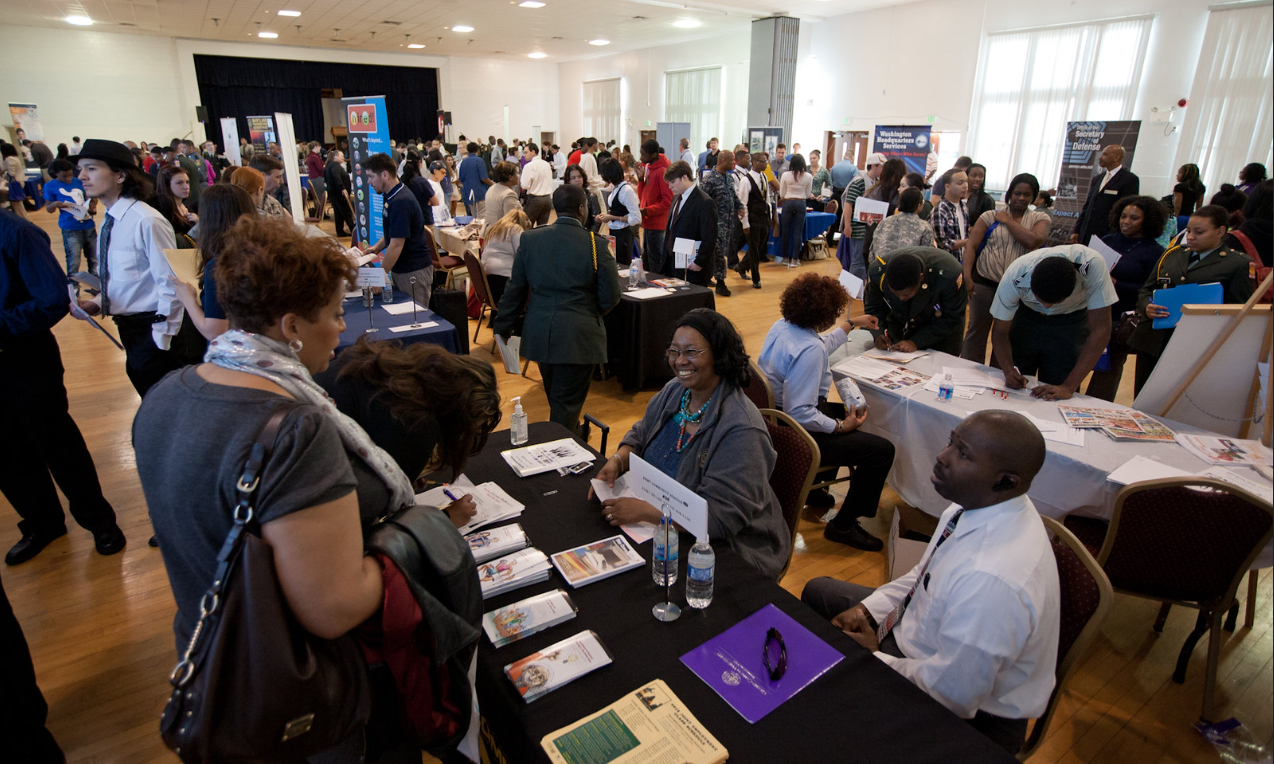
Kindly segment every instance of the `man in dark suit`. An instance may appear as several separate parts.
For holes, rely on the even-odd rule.
[[[674,195],[664,242],[665,262],[664,275],[676,275],[676,240],[680,238],[698,243],[697,251],[686,267],[685,277],[688,282],[707,287],[711,281],[718,234],[716,209],[713,200],[694,184],[693,171],[687,163],[679,161],[669,166],[663,175]]]
[[[523,232],[509,282],[502,297],[493,331],[507,340],[525,304],[527,308],[520,355],[538,363],[550,409],[549,419],[578,434],[580,415],[589,390],[594,366],[607,362],[607,339],[602,317],[619,302],[621,292],[616,265],[605,240],[584,228],[582,221],[587,217],[587,199],[583,188],[566,184],[554,190],[552,202],[558,219],[552,224]]]
[[[1098,162],[1105,172],[1093,179],[1085,202],[1070,239],[1070,244],[1078,243],[1087,246],[1092,236],[1102,237],[1109,232],[1109,216],[1114,205],[1120,198],[1139,194],[1139,178],[1121,166],[1126,152],[1121,145],[1115,144],[1106,147],[1099,156]]]

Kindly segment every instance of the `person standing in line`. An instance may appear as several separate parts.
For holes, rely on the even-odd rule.
[[[595,365],[607,363],[607,342],[603,318],[619,301],[621,293],[616,266],[603,238],[584,228],[583,221],[587,213],[586,189],[567,183],[553,191],[553,206],[558,218],[554,224],[524,232],[514,258],[511,277],[500,302],[498,314],[492,325],[493,332],[507,340],[526,305],[521,351],[523,357],[538,363],[550,411],[549,419],[576,434],[580,433],[580,413],[586,400]]]
[[[945,198],[945,183],[942,179],[948,176],[945,171],[937,180],[933,182],[931,189],[930,202],[934,207],[938,206],[942,199]],[[953,164],[951,171],[957,170],[962,171],[966,174],[966,181],[969,168],[972,166],[973,162],[972,158],[968,156],[960,156]]]
[[[607,205],[605,211],[597,217],[597,221],[608,224],[610,235],[614,238],[615,258],[619,266],[628,267],[631,263],[635,240],[635,229],[641,222],[640,204],[637,193],[625,179],[621,163],[615,159],[604,159],[600,166],[601,177],[606,184],[603,191]]]
[[[344,165],[345,159],[342,151],[336,149],[330,153],[324,169],[325,185],[332,201],[335,231],[338,238],[349,235],[344,231],[348,228],[351,233],[355,230],[354,215],[349,195],[352,191],[349,176]]]
[[[745,280],[750,274],[753,288],[760,289],[760,274],[759,267],[761,254],[767,249],[771,227],[769,193],[769,186],[763,174],[766,168],[766,162],[763,154],[759,152],[751,155],[751,169],[746,172],[741,199],[746,212],[743,222],[747,239],[748,250],[737,270]]]
[[[70,413],[59,346],[50,329],[68,313],[69,299],[65,279],[50,248],[50,238],[34,224],[0,210],[0,491],[19,514],[21,539],[6,553],[5,564],[18,565],[33,558],[53,541],[67,533],[63,510],[54,483],[64,492],[73,518],[94,536],[96,551],[105,556],[122,551],[127,541],[118,526],[114,510],[103,495],[93,460],[81,433]],[[10,692],[7,680],[0,697]]]
[[[831,182],[830,173],[828,169],[820,165],[821,153],[817,148],[809,153],[809,172],[812,177],[811,198],[808,205],[816,212],[823,212],[828,198],[830,200]]]
[[[264,195],[259,206],[263,216],[292,219],[292,212],[290,206],[285,204],[280,198],[280,192],[286,196],[286,183],[284,179],[284,166],[282,161],[268,155],[253,155],[247,166],[260,172],[264,179]]]
[[[81,210],[80,203],[85,200],[83,185],[76,179],[74,166],[68,160],[54,160],[49,169],[53,179],[44,185],[44,196],[47,212],[59,214],[58,223],[62,237],[67,275],[72,276],[79,271],[82,254],[86,261],[88,272],[97,276],[97,232],[94,218],[98,207],[96,199],[88,199],[87,217],[78,217],[76,211]],[[77,201],[75,191],[79,192]]]
[[[671,164],[656,140],[650,139],[641,144],[639,151],[642,168],[638,186],[638,194],[642,218],[642,259],[645,270],[656,273],[665,273],[664,240],[673,195],[664,174]]]
[[[467,214],[475,218],[485,219],[485,199],[487,191],[487,186],[493,185],[484,162],[477,155],[477,144],[472,142],[468,146],[469,155],[461,164],[457,171],[458,179],[463,191],[463,197]],[[493,163],[498,163],[493,154]]]
[[[715,168],[702,175],[698,185],[713,201],[716,211],[717,232],[715,253],[711,261],[713,275],[716,280],[716,293],[721,296],[731,296],[725,279],[726,261],[726,252],[734,248],[734,221],[741,219],[745,210],[735,193],[732,173],[736,159],[730,151],[718,151]]]
[[[971,227],[986,211],[996,211],[996,201],[984,189],[987,172],[985,166],[977,163],[972,163],[967,171],[968,181],[968,191],[966,199],[967,214]]]
[[[786,258],[788,262],[799,265],[802,246],[807,201],[812,195],[812,176],[808,171],[804,158],[799,155],[794,155],[788,164],[790,169],[780,174],[780,231],[778,257]]]
[[[382,153],[370,156],[362,163],[371,189],[383,196],[383,238],[364,251],[369,254],[382,254],[382,267],[393,280],[393,287],[405,294],[423,294],[422,304],[428,306],[433,283],[433,260],[426,235],[424,215],[416,198],[399,180],[396,174],[396,165],[388,155]],[[413,290],[412,277],[416,280]]]
[[[548,225],[552,208],[551,194],[553,189],[553,168],[539,154],[539,150],[534,143],[528,143],[526,148],[527,160],[523,167],[520,178],[521,186],[526,192],[525,211],[533,226]]]
[[[747,203],[745,199],[748,189],[748,174],[751,167],[751,157],[745,148],[738,148],[733,152],[735,157],[734,168],[731,172],[731,179],[735,194],[743,208],[742,212],[733,221],[732,244],[728,251],[726,264],[728,269],[737,271],[740,265],[740,259],[739,251],[747,242],[747,236],[745,224],[747,220]]]
[[[98,258],[101,292],[92,300],[79,300],[80,307],[88,314],[112,316],[126,353],[126,372],[138,395],[143,397],[150,388],[171,371],[201,360],[207,344],[184,310],[173,285],[177,279],[164,250],[176,248],[175,231],[159,212],[141,200],[151,197],[151,182],[134,163],[131,151],[120,143],[99,139],[87,139],[78,159],[79,176],[88,197],[100,199],[107,212],[98,239]]]
[[[707,141],[705,147],[705,151],[700,153],[697,158],[697,171],[699,179],[702,180],[706,173],[716,168],[719,142],[715,137]]]
[[[944,189],[944,196],[932,213],[930,221],[934,230],[936,246],[949,252],[958,259],[962,260],[965,246],[969,237],[969,226],[965,197],[967,193],[967,175],[964,171],[952,169],[943,174],[941,181]]]
[[[781,179],[783,174],[790,170],[790,159],[786,157],[786,144],[782,143],[778,143],[775,150],[775,156],[770,162],[770,168],[774,177]]]
[[[1077,243],[1087,245],[1093,236],[1101,237],[1110,231],[1109,215],[1115,203],[1122,197],[1139,195],[1139,178],[1123,167],[1122,163],[1125,156],[1125,150],[1121,145],[1113,144],[1102,150],[1097,162],[1104,172],[1092,179],[1086,199],[1069,240],[1073,244]]]
[[[858,174],[858,169],[853,160],[852,147],[847,144],[842,160],[833,164],[828,170],[831,181],[832,191],[831,199],[840,200],[842,199],[849,184]],[[829,249],[833,247],[835,234],[840,231],[842,226],[843,204],[838,204],[836,212],[836,219],[833,225],[827,231],[825,240]]]
[[[1185,164],[1180,167],[1176,176],[1177,182],[1173,190],[1173,216],[1191,216],[1204,206],[1206,195],[1206,186],[1201,182],[1200,169],[1197,164]]]
[[[304,162],[308,182],[315,195],[317,211],[316,218],[321,221],[326,217],[325,212],[327,193],[325,181],[325,172],[326,168],[321,155],[322,145],[317,141],[311,141],[308,145],[308,151]]]
[[[865,279],[867,275],[865,240],[867,225],[853,220],[855,202],[866,190],[869,182],[874,185],[882,175],[887,158],[882,153],[873,153],[867,157],[865,172],[856,175],[846,188],[841,205],[845,211],[842,220],[842,241],[848,241],[844,251],[838,251],[843,269],[860,278]]]

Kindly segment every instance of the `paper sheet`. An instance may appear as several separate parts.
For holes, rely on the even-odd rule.
[[[882,350],[872,349],[865,352],[864,355],[874,358],[890,361],[896,363],[905,364],[920,357],[928,355],[928,351],[919,350],[910,352],[899,351],[895,350]]]
[[[888,202],[867,198],[860,196],[853,203],[854,211],[852,221],[868,224],[878,223],[888,216],[889,206]]]
[[[380,268],[370,267],[359,267],[356,284],[360,287],[384,287],[386,279],[384,270]]]
[[[639,289],[625,292],[626,295],[640,300],[645,300],[668,296],[673,291],[668,289],[653,287]]]
[[[838,280],[842,286],[853,299],[862,300],[864,293],[864,288],[865,284],[863,280],[846,270],[841,270]]]
[[[520,374],[520,336],[511,336],[507,343],[501,335],[495,334],[495,341],[506,372],[512,374]]]
[[[673,249],[675,260],[674,267],[683,269],[688,267],[690,260],[692,260],[699,250],[701,243],[702,242],[682,237],[675,237]]]
[[[879,378],[899,368],[895,365],[859,355],[846,359],[838,363],[833,369],[842,373],[862,379],[870,380]]]
[[[104,335],[121,350],[125,350],[122,344],[91,316],[82,310],[78,305],[75,287],[73,284],[68,284],[70,300],[70,312],[74,318],[85,321],[90,324]]]
[[[1108,474],[1107,479],[1118,484],[1123,485],[1144,481],[1170,477],[1178,477],[1190,475],[1187,471],[1155,461],[1144,456],[1139,455],[1134,457],[1115,470]]]
[[[668,476],[633,453],[629,458],[631,474],[629,485],[637,495],[670,516],[698,540],[707,538],[708,519],[706,499]]]
[[[418,305],[411,300],[386,304],[382,303],[381,307],[387,312],[393,315],[404,315],[411,314],[414,307],[417,312],[422,312],[427,311],[427,308]]]
[[[1256,495],[1268,498],[1274,490],[1274,485],[1264,479],[1255,472],[1243,469],[1236,470],[1220,466],[1214,466],[1198,474],[1199,476],[1212,478],[1244,489]]]
[[[595,478],[590,481],[594,492],[600,501],[621,498],[641,498],[627,486],[626,476],[620,476],[616,480],[613,488],[603,481]],[[658,525],[643,521],[638,523],[629,524],[619,526],[636,543],[642,543],[651,539]]]
[[[1098,252],[1106,262],[1108,268],[1108,272],[1112,271],[1122,257],[1122,255],[1103,242],[1097,235],[1093,235],[1090,240],[1088,246]]]
[[[388,329],[394,333],[402,333],[410,331],[414,331],[427,328],[435,327],[440,325],[435,321],[391,327]]]

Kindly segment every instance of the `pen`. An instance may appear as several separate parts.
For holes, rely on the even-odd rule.
[[[453,501],[457,501],[459,500],[448,488],[444,487],[443,492],[447,497]]]

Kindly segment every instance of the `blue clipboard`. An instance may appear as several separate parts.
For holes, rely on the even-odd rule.
[[[1170,313],[1167,317],[1153,319],[1152,328],[1157,329],[1173,328],[1182,318],[1182,306],[1189,304],[1221,304],[1223,300],[1223,286],[1215,282],[1206,284],[1186,284],[1166,289],[1154,290],[1152,302],[1167,309]]]

